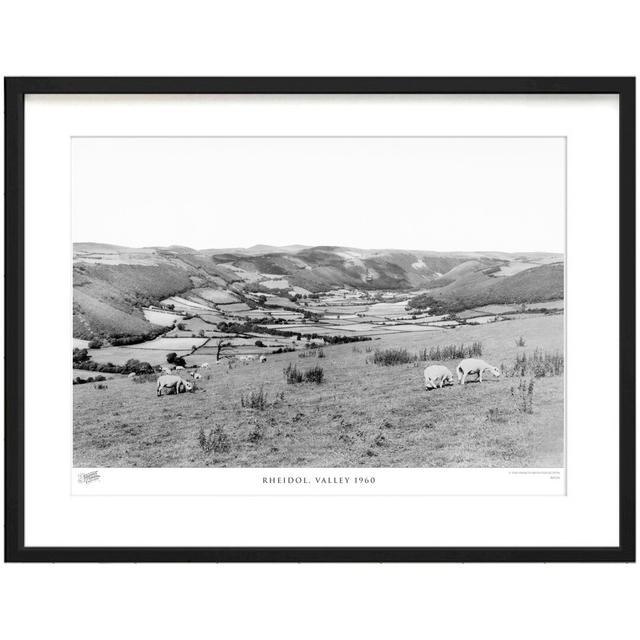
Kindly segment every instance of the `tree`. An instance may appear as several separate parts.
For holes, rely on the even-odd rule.
[[[200,329],[199,334],[199,336],[204,338],[205,336],[205,331],[204,329]]]
[[[255,340],[255,346],[259,347],[263,347],[265,346],[263,342],[261,340],[257,340],[256,342]]]
[[[229,349],[232,345],[231,342],[227,341],[221,337],[217,342],[216,361],[219,361],[224,351]]]
[[[172,364],[174,364],[177,357],[177,353],[173,352],[166,354],[166,359],[167,363]]]
[[[102,345],[102,340],[98,337],[93,337],[89,342],[88,344],[88,348],[93,349],[100,349]]]
[[[73,348],[73,362],[75,363],[88,361],[90,358],[86,349]]]

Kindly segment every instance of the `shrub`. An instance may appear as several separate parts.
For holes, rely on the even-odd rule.
[[[318,366],[314,366],[314,367],[305,371],[304,376],[305,381],[317,384],[322,384],[324,377],[324,373],[323,368]]]
[[[296,365],[290,364],[283,370],[287,383],[290,384],[302,383],[304,379],[304,374],[298,369]]]
[[[200,430],[198,434],[198,444],[204,453],[208,453],[212,452],[217,453],[227,453],[230,449],[230,441],[227,433],[221,425],[216,425],[214,429],[210,430],[208,435],[205,434],[203,427],[200,427]]]
[[[317,357],[320,358],[326,358],[324,350],[321,348],[317,350]]]
[[[108,389],[108,385],[107,384],[103,384],[99,383],[101,384],[94,384],[94,387],[95,389],[104,390]]]
[[[482,342],[474,342],[468,345],[466,344],[452,344],[433,347],[429,349],[424,349],[419,352],[419,359],[425,361],[439,361],[459,359],[482,356]]]
[[[100,349],[102,345],[102,339],[101,339],[97,337],[93,337],[89,342],[88,344],[88,348],[93,349]]]
[[[373,356],[373,363],[383,366],[391,366],[409,363],[414,361],[415,357],[404,348],[397,348],[395,349],[390,349],[382,350],[376,349]]]
[[[516,346],[520,347],[524,347],[526,346],[526,342],[523,336],[520,336],[515,340]]]
[[[255,346],[258,347],[263,347],[265,346],[263,342],[264,341],[258,340],[255,341]]]

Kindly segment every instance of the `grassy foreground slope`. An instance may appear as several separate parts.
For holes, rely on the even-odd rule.
[[[473,383],[426,392],[423,381],[423,363],[383,367],[372,364],[371,348],[406,348],[410,351],[453,343],[483,342],[483,358],[493,365],[512,365],[518,354],[536,349],[563,350],[563,316],[524,315],[514,320],[478,326],[462,326],[454,330],[390,336],[370,343],[324,347],[325,358],[299,358],[295,352],[269,356],[267,362],[228,367],[211,363],[196,393],[156,397],[154,383],[136,383],[121,376],[108,381],[106,390],[90,384],[74,386],[74,465],[84,467],[480,467],[559,467],[563,465],[564,419],[564,376],[534,379],[532,414],[519,411],[517,395],[518,378],[489,378],[484,384]],[[322,384],[287,385],[282,371],[290,362],[305,370],[317,364],[324,369],[325,379]],[[228,451],[205,453],[198,444],[199,430],[209,431],[222,426],[228,440]],[[262,389],[268,396],[265,410],[242,407],[241,396]],[[515,340],[522,335],[527,345],[519,348]],[[456,360],[442,363],[454,371]]]

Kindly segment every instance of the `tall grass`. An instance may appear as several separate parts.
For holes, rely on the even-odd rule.
[[[482,343],[477,341],[470,344],[452,344],[433,347],[429,349],[424,349],[420,351],[418,356],[421,361],[442,361],[467,358],[472,357],[477,357],[482,355]]]
[[[293,384],[302,383],[304,379],[304,375],[301,370],[299,370],[295,364],[289,363],[287,367],[283,370],[287,384]]]
[[[382,350],[376,349],[373,356],[373,362],[378,365],[385,366],[391,366],[409,363],[415,361],[415,356],[411,354],[404,348],[397,348],[393,349]]]
[[[266,409],[268,402],[267,394],[262,386],[257,392],[253,390],[245,394],[241,394],[240,399],[242,407],[260,410],[262,411]]]
[[[317,365],[305,371],[304,375],[305,381],[317,384],[322,384],[324,377],[324,372],[322,367]]]
[[[564,371],[564,354],[560,351],[547,352],[537,347],[533,352],[528,354],[525,352],[517,355],[514,364],[509,366],[502,363],[501,368],[502,372],[505,376],[518,377],[531,376],[536,378],[562,375]]]
[[[304,371],[300,370],[296,365],[291,363],[283,370],[287,384],[298,384],[304,382],[309,382],[319,384],[323,383],[324,376],[324,372],[323,368],[317,365]]]
[[[517,406],[520,412],[529,414],[533,414],[533,396],[535,384],[534,379],[532,378],[528,380],[522,379],[520,380],[517,388],[513,387],[511,389],[511,394],[515,397]]]

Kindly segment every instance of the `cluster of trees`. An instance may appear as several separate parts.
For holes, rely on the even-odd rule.
[[[86,349],[81,349],[75,348],[72,355],[73,363],[73,368],[93,371],[97,371],[101,373],[122,374],[136,373],[137,374],[154,373],[154,368],[147,362],[143,362],[136,359],[130,359],[123,365],[116,365],[112,363],[98,363],[92,360]]]
[[[469,308],[469,304],[458,300],[441,300],[434,298],[428,294],[421,294],[409,300],[407,304],[407,308],[424,309],[428,308],[430,313],[434,315],[441,315],[457,313]]]
[[[108,334],[107,339],[112,346],[124,346],[136,344],[152,340],[167,332],[167,327],[154,327],[145,333],[136,335],[122,334]]]
[[[79,384],[83,384],[97,382],[102,382],[107,380],[106,376],[98,375],[94,377],[82,378],[78,375],[73,381],[73,385]]]

